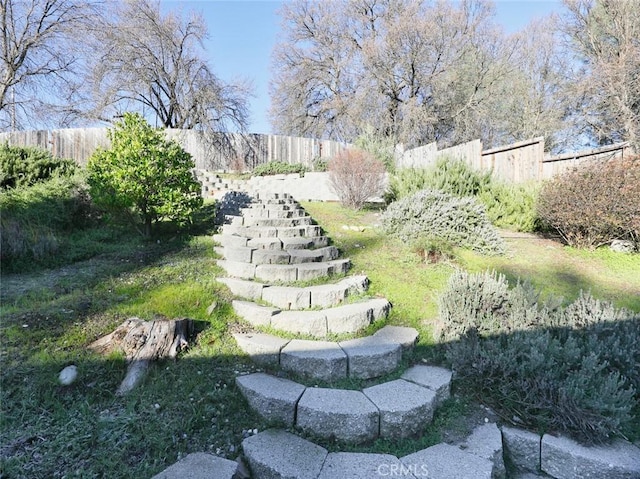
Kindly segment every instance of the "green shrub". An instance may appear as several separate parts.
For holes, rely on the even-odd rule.
[[[327,172],[328,170],[329,161],[325,159],[319,158],[315,158],[312,163],[312,171],[315,172]]]
[[[512,185],[492,179],[491,172],[477,172],[465,162],[441,156],[432,168],[410,168],[398,170],[391,176],[384,200],[388,203],[403,198],[423,189],[439,190],[460,197],[473,196],[484,204],[487,216],[496,227],[512,229],[519,231],[531,232],[539,229],[539,220],[535,209],[539,188],[536,184]]]
[[[623,435],[633,424],[632,412],[637,405],[640,386],[640,316],[629,311],[618,310],[585,294],[565,309],[540,303],[534,291],[521,283],[510,289],[504,277],[491,273],[471,275],[460,271],[451,277],[447,288],[440,298],[440,319],[435,334],[437,339],[445,344],[447,359],[456,371],[460,382],[498,410],[503,417],[516,418],[518,423],[542,431],[569,434],[584,442],[601,442],[614,435]]]
[[[19,187],[0,192],[0,209],[2,213],[0,220],[1,258],[4,265],[11,269],[10,263],[26,258],[40,260],[56,252],[60,243],[60,235],[73,229],[85,227],[91,220],[92,209],[85,182],[79,174],[72,177],[54,176],[47,180],[25,187]]]
[[[360,135],[355,139],[354,144],[356,147],[368,153],[383,164],[387,172],[391,173],[395,171],[395,141],[391,138],[386,138],[375,134],[372,128],[368,128],[365,132]]]
[[[401,170],[392,176],[387,197],[391,200],[399,199],[423,189],[430,189],[440,191],[461,197],[470,197],[477,196],[491,185],[491,172],[482,173],[473,169],[464,160],[454,159],[446,155],[440,157],[432,167],[421,169],[412,168]]]
[[[302,175],[309,170],[302,164],[293,164],[277,161],[272,161],[257,166],[252,173],[253,176],[264,176],[280,174],[295,174],[297,173]]]
[[[533,232],[540,229],[540,220],[536,211],[536,205],[540,187],[538,183],[532,183],[512,185],[496,181],[492,181],[489,187],[480,192],[478,198],[486,207],[487,215],[494,226],[524,232]]]
[[[541,190],[537,208],[538,214],[544,223],[556,230],[569,245],[578,247],[595,248],[607,244],[616,239],[627,239],[635,242],[637,249],[640,244],[640,156],[597,163],[590,163],[574,169],[547,182]]]
[[[91,196],[97,205],[111,211],[127,215],[135,226],[142,224],[143,228],[140,232],[146,237],[151,236],[153,225],[166,218],[181,225],[189,222],[194,212],[202,206],[203,200],[200,194],[201,186],[194,178],[192,170],[195,166],[190,154],[174,141],[168,141],[160,130],[152,128],[141,115],[126,113],[122,121],[117,122],[108,133],[112,145],[108,150],[98,149],[88,161],[88,180]]]
[[[56,158],[49,152],[39,148],[10,146],[7,143],[0,145],[0,188],[4,189],[25,186],[29,186],[41,181],[45,181],[55,175],[70,176],[77,170],[77,166],[73,160]]]
[[[497,231],[488,220],[483,207],[474,198],[466,197],[461,198],[441,191],[423,190],[389,205],[381,217],[381,223],[385,232],[406,242],[410,242],[425,237],[439,238],[450,242],[457,246],[471,249],[483,254],[504,254],[505,246]]]

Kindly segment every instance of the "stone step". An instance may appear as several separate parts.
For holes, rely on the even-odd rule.
[[[452,372],[447,369],[434,366],[424,365],[415,365],[404,372],[401,378],[406,380],[428,388],[434,391],[436,395],[436,405],[438,406],[450,397],[450,388],[452,377]]]
[[[319,476],[328,454],[327,450],[311,442],[285,431],[275,429],[265,431],[242,440],[242,447],[253,477],[257,479],[315,479]]]
[[[247,246],[248,238],[235,235],[223,234],[214,234],[212,239],[223,247],[243,247]]]
[[[238,463],[227,459],[215,456],[211,454],[200,452],[189,454],[184,458],[151,478],[154,479],[184,479],[189,478],[193,479],[214,477],[217,479],[235,479],[238,468]],[[212,471],[215,471],[215,476],[212,476]]]
[[[337,452],[329,453],[323,448],[290,432],[272,429],[247,438],[243,442],[243,449],[252,473],[252,477],[263,478],[364,479],[398,477],[409,479],[427,478],[444,479],[503,479],[504,475],[494,474],[490,460],[463,449],[470,439],[461,447],[443,443],[432,446],[401,458],[388,454]],[[303,395],[314,391],[318,388],[308,388]],[[323,426],[327,429],[332,425],[331,421]],[[322,414],[318,414],[317,422],[322,421]],[[339,409],[346,409],[342,404],[338,404]],[[332,401],[326,401],[326,409]],[[318,409],[322,410],[323,405],[319,405]]]
[[[475,428],[470,435],[459,445],[464,451],[489,460],[492,464],[492,479],[504,479],[506,475],[502,437],[501,432],[495,423],[486,423]]]
[[[325,236],[317,236],[313,237],[297,237],[281,238],[282,244],[282,248],[286,250],[303,249],[311,249],[325,247],[329,245],[329,239]]]
[[[379,433],[379,411],[371,401],[360,391],[323,388],[307,388],[298,402],[296,420],[296,425],[304,431],[319,437],[357,443],[369,442],[377,438]]]
[[[291,340],[287,345],[282,348],[280,355],[280,365],[282,369],[299,375],[327,381],[334,381],[348,377],[348,361],[347,356],[340,346],[335,342],[303,340]]]
[[[312,219],[308,216],[303,216],[287,218],[255,218],[244,216],[241,224],[245,226],[268,227],[286,228],[291,227],[298,227],[312,225]]]
[[[328,381],[333,381],[347,377],[368,378],[381,376],[396,369],[401,359],[402,343],[392,343],[387,338],[383,341],[373,335],[368,341],[338,342],[303,340],[286,340],[267,334],[250,333],[246,334],[233,334],[239,347],[259,364],[279,365],[283,369],[301,376]],[[407,379],[409,381],[432,390],[436,396],[436,404],[440,404],[439,400],[442,396],[444,387],[441,383],[441,368],[434,368],[435,379],[429,379],[425,369],[419,375],[415,374],[423,384]],[[440,385],[440,391],[435,387]]]
[[[287,306],[290,311],[242,300],[232,300],[232,306],[236,314],[253,326],[262,327],[270,327],[276,330],[297,334],[307,334],[317,337],[325,337],[329,334],[355,333],[367,327],[372,323],[387,317],[391,305],[387,300],[376,298],[320,310],[301,310],[310,306],[311,291],[306,288],[284,288],[275,286],[262,287],[261,299]],[[363,348],[367,354],[375,350],[377,360],[384,361],[401,354],[401,348],[399,344],[381,335],[343,343],[352,351],[354,358],[360,356]]]
[[[419,435],[433,419],[433,415],[436,407],[435,392],[429,389],[401,379],[398,379],[363,389],[363,393],[379,410],[380,421],[379,428],[379,436],[388,439],[401,439]]]
[[[400,344],[392,343],[374,336],[370,336],[339,342],[338,344],[348,357],[349,370],[348,373],[350,377],[362,379],[368,379],[384,375],[392,372],[397,368],[402,358],[402,348]]]
[[[400,439],[419,435],[432,421],[435,407],[435,393],[427,388],[399,379],[366,388],[362,391],[312,387],[308,388],[296,382],[262,373],[254,373],[236,377],[236,384],[251,408],[268,421],[279,422],[289,426],[296,425],[307,432],[320,437],[333,438],[355,442],[365,442],[377,438]],[[488,446],[477,443],[486,435],[478,433],[463,446],[477,449],[484,454],[495,453],[493,442]],[[499,440],[501,434],[494,425],[495,431]]]
[[[406,468],[413,471],[415,476],[421,472],[429,477],[441,479],[492,479],[493,464],[489,460],[464,451],[457,447],[452,445],[441,443],[409,455],[399,459]]]
[[[298,402],[305,390],[305,386],[287,379],[275,377],[264,373],[256,373],[236,377],[236,384],[252,409],[269,421],[274,421],[282,423],[287,426],[294,426],[296,418],[296,410]]]
[[[256,363],[264,366],[273,367],[280,367],[280,357],[282,349],[291,341],[267,334],[259,333],[234,333],[233,336],[240,349],[248,355]]]
[[[227,275],[233,277],[243,279],[257,279],[261,281],[288,283],[299,281],[306,281],[346,273],[350,266],[350,261],[345,259],[314,263],[291,264],[262,264],[258,265],[251,263],[222,259],[217,261],[217,265],[226,271]]]

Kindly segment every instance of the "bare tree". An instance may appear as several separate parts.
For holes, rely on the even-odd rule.
[[[195,13],[185,20],[173,12],[162,16],[159,3],[152,0],[129,0],[117,4],[113,16],[97,27],[100,32],[96,58],[91,73],[95,117],[107,120],[124,112],[134,110],[155,118],[160,125],[168,128],[197,129],[209,131],[244,130],[248,121],[248,98],[250,94],[250,86],[242,81],[235,84],[225,83],[215,75],[201,54],[202,42],[208,33],[203,18]]]
[[[0,0],[0,129],[21,128],[37,122],[47,122],[47,117],[59,125],[64,123],[69,112],[66,107],[75,92],[74,87],[77,83],[75,76],[78,72],[79,46],[77,39],[87,22],[97,11],[94,5],[82,0]]]
[[[562,48],[558,31],[558,17],[553,15],[532,22],[521,31],[507,37],[503,41],[512,43],[513,49],[512,54],[504,58],[503,76],[499,78],[493,90],[493,97],[485,104],[481,115],[484,119],[480,137],[485,147],[491,147],[541,136],[545,136],[545,146],[546,150],[559,151],[571,146],[573,130],[567,116],[573,102],[569,88],[570,59]]]
[[[578,100],[575,113],[583,128],[582,132],[598,144],[605,144],[620,141],[628,141],[640,150],[640,2],[636,0],[564,0],[569,11],[564,20],[564,30],[579,66],[574,71],[574,95]]]
[[[444,1],[348,0],[329,2],[298,0],[284,5],[282,10],[284,38],[274,51],[274,79],[272,83],[272,115],[276,129],[282,133],[326,136],[342,140],[351,140],[372,125],[379,134],[410,146],[436,140],[446,144],[473,138],[479,131],[478,110],[492,96],[493,86],[503,74],[501,58],[508,53],[492,20],[493,11],[490,4],[481,1],[467,0],[456,4]]]

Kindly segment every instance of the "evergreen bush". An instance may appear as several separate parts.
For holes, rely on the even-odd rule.
[[[280,174],[293,174],[297,173],[302,175],[309,170],[302,164],[293,164],[277,161],[272,161],[261,164],[254,168],[252,174],[254,176],[266,176]]]
[[[547,182],[542,188],[537,207],[538,214],[544,223],[557,231],[569,245],[593,249],[611,242],[616,239],[624,239],[634,241],[637,250],[640,245],[640,156],[636,156],[580,166]]]
[[[506,246],[497,231],[488,220],[483,207],[474,198],[466,197],[459,197],[439,191],[423,190],[389,205],[381,217],[381,223],[385,233],[409,243],[423,237],[439,238],[464,248],[468,248],[483,254],[503,254]]]
[[[532,288],[521,283],[510,289],[505,277],[496,273],[472,274],[458,272],[451,277],[447,288],[440,299],[440,320],[435,332],[436,339],[445,343],[446,356],[463,384],[499,411],[503,417],[512,418],[519,424],[541,431],[568,434],[586,443],[602,442],[615,435],[623,435],[633,424],[633,410],[638,406],[640,386],[640,315],[624,310],[618,310],[583,293],[573,304],[563,308],[540,302]]]
[[[67,176],[73,175],[78,168],[73,160],[56,158],[49,151],[34,147],[27,147],[9,146],[8,143],[0,144],[0,188],[5,189],[32,185],[38,182],[44,181],[56,175]]]
[[[74,229],[86,226],[90,220],[92,209],[86,185],[81,175],[77,174],[71,177],[64,177],[55,175],[47,180],[37,182],[30,186],[21,186],[0,192],[0,209],[2,213],[0,220],[1,259],[4,266],[11,270],[16,262],[30,259],[39,260],[56,252],[60,243],[60,235]]]
[[[384,200],[388,203],[403,198],[423,189],[439,190],[460,197],[470,196],[478,199],[485,207],[487,216],[496,227],[512,229],[519,231],[532,232],[539,228],[539,220],[535,208],[539,187],[535,184],[512,185],[493,179],[490,172],[477,172],[464,161],[443,156],[431,168],[410,168],[398,170],[391,176]]]

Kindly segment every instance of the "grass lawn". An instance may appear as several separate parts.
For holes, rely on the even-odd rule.
[[[231,311],[228,291],[213,280],[221,272],[215,264],[210,224],[204,223],[197,233],[185,238],[162,237],[161,243],[124,242],[101,256],[53,270],[3,276],[0,285],[2,294],[0,336],[1,411],[0,424],[0,478],[66,477],[150,477],[190,452],[205,451],[235,459],[246,431],[270,426],[249,410],[235,387],[234,378],[240,373],[257,369],[239,351],[230,333],[238,321]],[[418,327],[422,341],[407,362],[417,362],[430,353],[430,327],[437,314],[437,298],[455,267],[478,271],[493,267],[510,277],[528,279],[541,289],[543,294],[575,299],[580,289],[590,289],[593,295],[640,312],[640,255],[618,255],[605,251],[587,252],[570,249],[549,241],[527,237],[508,239],[509,253],[504,257],[488,258],[457,251],[457,260],[442,264],[425,264],[408,246],[388,239],[373,225],[378,221],[375,210],[352,212],[332,203],[305,203],[304,207],[328,233],[343,255],[352,259],[354,273],[366,273],[371,281],[371,293],[387,297],[394,305],[389,323]],[[192,347],[177,360],[153,365],[142,385],[125,397],[114,395],[127,367],[120,354],[102,357],[88,351],[86,346],[132,315],[145,319],[187,317],[197,320],[201,331]],[[479,411],[467,397],[449,400],[423,438],[394,443],[380,441],[366,448],[324,443],[325,447],[407,454],[466,430],[465,418]],[[56,383],[59,370],[70,364],[78,365],[79,379],[67,388]]]

